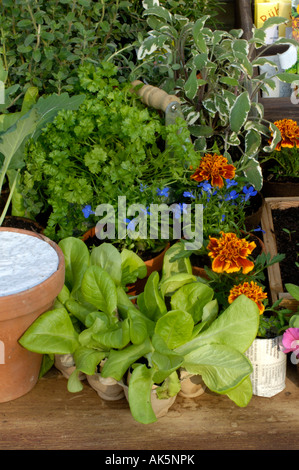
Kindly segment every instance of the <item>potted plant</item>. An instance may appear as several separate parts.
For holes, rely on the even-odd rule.
[[[64,283],[64,258],[61,250],[55,243],[44,236],[29,231],[13,228],[0,227],[1,251],[2,266],[0,275],[1,279],[0,298],[1,361],[0,372],[1,383],[0,398],[1,402],[13,400],[29,392],[35,385],[38,379],[42,358],[40,354],[30,352],[21,346],[18,341],[30,325],[43,313],[51,308]]]
[[[7,188],[7,195],[0,214],[0,226],[2,225],[8,210],[11,206],[11,214],[15,217],[21,217],[25,216],[32,219],[31,215],[26,212],[24,208],[23,199],[20,193],[20,173],[25,164],[25,147],[28,139],[35,140],[48,123],[52,121],[60,109],[64,109],[75,110],[84,99],[84,95],[69,97],[68,93],[63,93],[59,96],[55,94],[37,99],[37,88],[33,87],[29,87],[24,94],[22,105],[19,111],[8,113],[7,111],[11,104],[9,101],[5,104],[5,108],[0,120],[0,163],[1,167],[0,180],[0,195],[5,185]],[[9,94],[10,88],[7,88],[5,99]],[[26,221],[21,220],[21,229]]]
[[[95,227],[98,221],[95,214],[98,206],[109,203],[117,213],[119,197],[125,197],[127,206],[135,204],[148,204],[157,200],[157,189],[162,190],[175,180],[174,167],[176,174],[184,174],[186,161],[192,161],[196,156],[192,144],[186,143],[186,153],[182,153],[182,145],[188,132],[183,123],[165,127],[163,119],[157,111],[145,107],[138,96],[131,91],[132,87],[131,82],[119,80],[117,67],[108,62],[103,62],[97,67],[87,63],[78,69],[79,88],[87,97],[76,112],[62,111],[55,120],[39,137],[38,141],[28,143],[26,154],[26,165],[22,171],[20,185],[27,211],[34,216],[44,213],[47,217],[45,233],[51,238],[58,241],[69,236],[82,236],[91,228]],[[133,243],[116,234],[115,241],[134,249],[143,243]],[[165,140],[174,141],[173,145],[165,147]],[[148,187],[145,193],[139,189]],[[157,239],[156,248],[159,243],[161,248],[161,241]],[[182,129],[182,134],[178,134],[178,129]]]
[[[86,251],[80,249],[76,262],[66,273],[66,280],[72,278],[72,283],[78,287],[71,290],[71,297],[76,292],[77,299],[82,293],[84,302],[89,303],[87,311],[81,306],[76,313],[89,326],[78,333],[66,308],[57,308],[43,315],[20,339],[20,343],[26,348],[44,353],[72,353],[77,367],[68,380],[68,390],[75,392],[83,388],[78,376],[81,371],[88,375],[93,375],[101,361],[106,358],[101,373],[104,378],[111,377],[120,382],[132,367],[128,388],[128,398],[133,417],[144,424],[157,420],[150,401],[151,390],[155,382],[159,385],[157,392],[161,397],[175,396],[179,390],[177,370],[181,367],[194,374],[201,375],[208,388],[219,393],[226,394],[240,406],[246,406],[251,396],[251,386],[248,378],[252,369],[250,363],[243,354],[248,348],[256,334],[258,326],[258,310],[254,302],[242,295],[231,306],[219,315],[217,302],[213,298],[213,289],[197,281],[188,268],[186,272],[178,272],[168,275],[170,266],[166,264],[162,277],[156,272],[150,275],[143,293],[138,296],[137,307],[133,305],[121,285],[119,265],[121,256],[114,247],[108,244],[108,258],[104,257],[104,247],[98,247],[94,260],[95,264],[88,265]],[[65,243],[78,251],[80,240],[68,239]],[[242,327],[239,321],[240,309],[243,313]],[[39,341],[45,334],[49,341]],[[171,304],[169,310],[166,305],[166,297]],[[96,263],[104,263],[106,270]]]
[[[284,332],[282,338],[282,349],[285,354],[291,353],[290,359],[292,363],[297,365],[298,373],[299,371],[298,351],[299,329],[299,307],[295,312],[289,320],[288,328]],[[287,291],[292,294],[293,298],[299,301],[299,288],[296,284],[288,283],[286,286]]]
[[[146,72],[149,63],[160,71],[160,86],[168,92],[177,95],[182,103],[182,109],[194,141],[195,148],[200,151],[210,153],[216,141],[220,153],[231,162],[235,162],[238,168],[243,171],[256,190],[261,190],[263,181],[258,156],[262,146],[262,135],[269,137],[273,131],[273,140],[270,146],[263,147],[265,152],[271,152],[275,147],[279,132],[274,124],[264,119],[263,107],[258,103],[258,91],[268,86],[272,87],[276,84],[270,79],[259,73],[259,67],[265,60],[260,55],[260,51],[265,44],[266,29],[274,24],[283,22],[284,18],[269,18],[260,29],[253,28],[251,39],[242,38],[243,30],[222,31],[217,29],[213,30],[206,26],[207,16],[191,21],[181,16],[174,16],[168,9],[156,2],[148,1],[144,14],[148,19],[150,30],[138,50],[138,59],[145,62],[144,66],[140,63],[136,71],[131,73],[132,78],[147,77]],[[290,83],[297,78],[297,74],[275,74],[278,79]],[[297,43],[291,39],[280,38],[276,44]]]
[[[260,316],[258,333],[250,347],[245,353],[253,365],[253,370],[250,376],[253,388],[253,394],[261,396],[274,396],[285,388],[286,368],[285,356],[280,352],[281,340],[281,334],[287,326],[287,316],[291,310],[281,308],[281,300],[268,307],[268,296],[265,290],[265,278],[264,271],[281,260],[285,255],[277,255],[270,259],[270,254],[263,252],[251,260],[250,256],[256,244],[245,239],[240,239],[233,233],[222,233],[220,238],[211,237],[208,247],[209,255],[212,259],[211,268],[205,267],[205,276],[201,276],[200,280],[214,289],[216,298],[224,307],[235,301],[240,295],[244,295],[256,303]]]
[[[253,365],[253,371],[250,377],[252,382],[253,390],[253,394],[262,397],[272,397],[283,391],[286,385],[285,385],[287,366],[286,356],[282,350],[282,340],[284,332],[288,327],[291,311],[281,306],[280,299],[270,307],[266,307],[260,318],[260,324],[257,336],[249,348],[245,353]]]
[[[289,119],[283,119],[274,122],[274,125],[280,130],[281,137],[274,150],[268,155],[262,156],[260,160],[263,170],[263,175],[264,181],[262,190],[264,197],[299,197],[299,170],[297,154],[297,149],[299,145],[299,127],[296,121]]]

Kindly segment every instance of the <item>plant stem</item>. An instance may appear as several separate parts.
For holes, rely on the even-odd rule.
[[[0,226],[1,226],[8,210],[16,185],[18,176],[20,171],[20,169],[18,169],[14,180],[12,185],[10,189],[10,193],[5,205],[5,206],[0,217]]]

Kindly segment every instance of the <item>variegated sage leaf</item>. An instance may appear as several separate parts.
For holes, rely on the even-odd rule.
[[[250,110],[250,99],[247,91],[245,91],[237,97],[235,102],[231,110],[230,115],[230,126],[232,131],[238,133],[247,120],[247,117]]]

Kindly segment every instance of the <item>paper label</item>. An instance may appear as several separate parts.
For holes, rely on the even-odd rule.
[[[250,361],[253,367],[253,371],[250,377],[254,395],[265,397],[271,397],[279,393],[284,390],[285,386],[287,358],[286,354],[280,350],[282,336],[271,339],[262,339],[258,338],[254,340],[252,344],[245,354]]]

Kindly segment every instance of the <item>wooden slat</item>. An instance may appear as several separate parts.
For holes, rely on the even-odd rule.
[[[277,254],[276,240],[274,227],[273,223],[272,212],[273,209],[278,209],[283,210],[292,207],[299,207],[299,197],[285,197],[283,198],[265,198],[264,203],[261,221],[262,228],[265,232],[263,236],[266,252],[270,253],[271,258]],[[284,291],[279,264],[276,263],[268,268],[268,278],[272,303],[276,302],[279,299],[283,299],[280,305],[290,309],[296,311],[299,305],[299,302],[294,299],[290,294]]]
[[[45,377],[41,379],[30,393],[14,401],[0,404],[0,450],[100,450],[99,459],[118,450],[130,450],[135,451],[150,450],[192,450],[196,453],[202,450],[299,450],[299,408],[298,404],[299,392],[299,375],[295,366],[289,363],[285,390],[271,398],[266,398],[253,396],[247,407],[241,408],[236,405],[226,396],[219,395],[208,391],[199,397],[190,399],[178,397],[166,416],[149,425],[138,424],[132,417],[126,399],[112,402],[103,401],[85,381],[82,391],[74,395],[67,391],[66,380],[56,369],[52,369]]]

